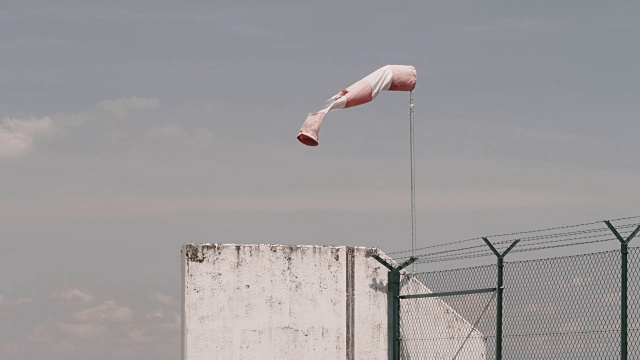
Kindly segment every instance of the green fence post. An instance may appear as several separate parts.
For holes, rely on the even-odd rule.
[[[497,283],[496,326],[496,360],[502,360],[502,333],[503,311],[503,295],[504,285],[503,281],[504,275],[504,258],[517,244],[520,240],[515,240],[503,253],[499,253],[487,238],[488,237],[481,237],[497,257],[498,275]]]
[[[393,318],[392,325],[390,328],[392,336],[390,337],[392,349],[392,360],[400,360],[400,343],[399,345],[400,337],[400,298],[399,300],[400,292],[400,271],[396,268],[395,268],[389,272],[389,293],[388,297],[391,302],[391,309]]]
[[[387,288],[388,292],[387,296],[388,302],[388,360],[400,360],[400,343],[401,339],[400,328],[400,285],[401,271],[407,266],[413,263],[417,258],[413,257],[396,267],[395,267],[377,255],[371,256],[379,262],[389,270],[388,275],[388,284]]]
[[[622,360],[628,360],[628,245],[631,240],[640,230],[640,226],[633,231],[627,239],[624,239],[613,226],[609,221],[605,221],[605,223],[621,243],[621,349],[620,351]]]

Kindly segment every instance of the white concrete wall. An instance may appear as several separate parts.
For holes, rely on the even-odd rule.
[[[370,256],[375,253],[389,259],[375,248],[306,246],[210,244],[188,244],[183,247],[183,360],[238,359],[346,359],[387,360],[387,270]],[[453,326],[465,331],[470,325],[454,314],[431,317],[434,326]]]

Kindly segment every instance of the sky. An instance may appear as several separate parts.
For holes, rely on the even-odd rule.
[[[305,244],[376,246],[389,253],[411,247],[407,93],[383,93],[369,105],[329,113],[323,125],[318,148],[306,147],[294,139],[307,114],[321,109],[330,96],[385,64],[408,64],[417,67],[418,83],[413,95],[415,104],[417,245],[424,246],[479,236],[639,215],[638,148],[640,79],[638,38],[640,2],[634,1],[608,2],[582,0],[521,2],[433,1],[113,1],[3,1],[0,7],[0,337],[0,356],[4,359],[178,359],[180,352],[180,247],[189,242]]]

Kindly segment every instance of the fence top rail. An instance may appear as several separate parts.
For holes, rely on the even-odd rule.
[[[477,294],[495,292],[497,291],[497,288],[493,288],[475,289],[454,291],[431,293],[416,294],[404,295],[399,296],[400,299],[410,299],[427,298],[436,297],[441,298],[439,297],[455,296]]]

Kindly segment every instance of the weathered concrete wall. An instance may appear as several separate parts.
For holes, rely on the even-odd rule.
[[[387,270],[370,256],[375,253],[388,258],[375,248],[306,246],[210,244],[188,244],[183,247],[183,360],[238,359],[348,359],[387,360]],[[432,326],[453,326],[468,330],[471,326],[455,314],[431,317],[436,322]],[[444,315],[448,308],[442,303]]]

